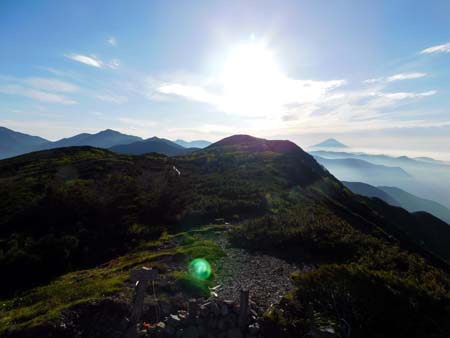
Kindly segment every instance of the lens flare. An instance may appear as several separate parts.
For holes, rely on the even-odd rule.
[[[209,278],[211,274],[211,267],[209,263],[206,259],[200,258],[196,258],[189,263],[189,273],[194,277],[198,279],[205,280]]]

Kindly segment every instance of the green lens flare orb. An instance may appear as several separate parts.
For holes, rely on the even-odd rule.
[[[211,267],[209,263],[206,259],[200,258],[196,258],[189,263],[189,272],[194,278],[205,280],[209,278],[211,274]]]

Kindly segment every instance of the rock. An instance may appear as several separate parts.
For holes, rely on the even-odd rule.
[[[227,335],[228,338],[244,338],[242,333],[240,329],[238,328],[232,328],[228,330]]]
[[[207,309],[208,309],[211,304],[211,302],[206,302],[208,303],[205,303],[201,305],[200,304],[200,309],[202,312]]]
[[[181,321],[180,317],[179,316],[174,314],[170,314],[168,318],[167,324],[176,328],[177,327],[180,325]]]
[[[155,326],[161,329],[165,329],[166,325],[164,322],[158,322]]]
[[[252,335],[257,336],[260,330],[260,328],[259,323],[254,323],[250,325],[249,324],[248,331],[250,335]]]
[[[231,307],[236,303],[232,300],[226,299],[222,301],[224,302],[223,303],[230,307]]]
[[[184,310],[178,310],[177,314],[179,318],[183,320],[187,318],[188,316],[188,312]]]

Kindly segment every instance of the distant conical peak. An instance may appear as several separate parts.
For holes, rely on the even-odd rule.
[[[348,148],[348,146],[342,143],[336,139],[334,138],[329,138],[317,144],[313,145],[313,147],[323,147],[340,148]]]

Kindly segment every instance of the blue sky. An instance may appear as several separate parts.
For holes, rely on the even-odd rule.
[[[247,133],[264,137],[290,139],[305,147],[328,137],[335,137],[356,148],[403,154],[430,155],[450,159],[450,1],[153,1],[4,1],[0,3],[0,124],[12,129],[53,139],[110,128],[144,137],[157,137],[216,140],[234,133]]]

